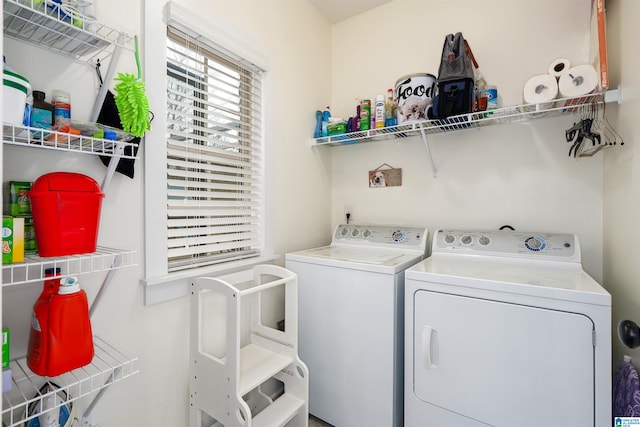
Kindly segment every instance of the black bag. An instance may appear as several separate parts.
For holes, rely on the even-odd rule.
[[[115,100],[115,95],[108,89],[96,122],[98,123],[118,129],[123,129],[120,119],[119,114]],[[131,158],[119,158],[116,171],[130,178],[134,178],[135,168],[134,170],[135,159]],[[124,147],[123,155],[131,157],[136,157],[141,139],[141,137],[135,137]],[[100,71],[101,64],[98,59],[95,69],[101,87],[104,83]],[[100,159],[104,166],[108,167],[112,158],[109,156],[99,156]]]
[[[458,33],[446,35],[443,47],[437,82],[438,93],[435,98],[431,112],[430,119],[444,119],[450,116],[469,113],[473,111],[474,89],[474,63],[471,52],[462,34]]]
[[[116,104],[114,95],[109,89],[106,94],[104,102],[96,122],[108,126],[122,130],[122,126]],[[135,167],[135,159],[129,158],[120,158],[117,166],[116,171],[130,178],[134,177]],[[138,150],[141,138],[135,137],[128,142],[133,145],[126,145],[123,154],[127,156],[133,157],[137,155]],[[99,156],[102,163],[106,166],[108,166],[112,158],[108,156]]]

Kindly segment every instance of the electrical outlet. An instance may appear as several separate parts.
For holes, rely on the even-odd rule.
[[[347,205],[349,204],[345,205],[344,206],[344,211],[346,223],[349,224],[353,219],[353,213],[351,205]]]

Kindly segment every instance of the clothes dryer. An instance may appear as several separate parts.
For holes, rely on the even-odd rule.
[[[611,426],[611,295],[582,269],[578,237],[569,234],[513,232],[509,231],[450,231],[438,230],[433,236],[431,257],[406,270],[405,377],[405,427],[476,427]]]
[[[298,274],[299,312],[299,355],[309,368],[309,406],[311,414],[337,427],[402,427],[403,400],[404,296],[404,270],[424,258],[427,239],[427,229],[418,227],[367,225],[339,225],[334,231],[331,245],[287,254],[286,267]]]

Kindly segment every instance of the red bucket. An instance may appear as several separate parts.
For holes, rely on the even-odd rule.
[[[95,180],[90,177],[81,174],[66,172],[56,172],[41,176],[34,183],[31,190],[28,194],[31,204],[39,256],[48,257],[69,255],[94,252],[96,248],[102,199],[104,196]]]

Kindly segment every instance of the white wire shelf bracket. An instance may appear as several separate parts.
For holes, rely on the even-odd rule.
[[[19,263],[2,265],[2,287],[45,280],[45,270],[52,268],[61,268],[61,277],[81,275],[115,270],[137,265],[137,259],[136,252],[104,247],[98,247],[96,251],[92,253],[67,256],[63,257],[39,257],[35,255],[25,255],[25,262]]]
[[[394,126],[316,138],[311,139],[311,146],[338,146],[379,141],[414,136],[422,136],[426,139],[426,135],[469,129],[487,125],[506,124],[525,122],[535,119],[573,113],[579,111],[581,107],[586,107],[596,103],[620,102],[620,89],[586,95],[581,97],[556,99],[552,103],[542,104],[526,104],[487,111],[452,116],[445,119],[415,121]]]
[[[5,144],[63,151],[112,157],[118,157],[124,159],[136,159],[136,144],[132,142],[108,140],[80,135],[72,135],[68,133],[60,132],[52,130],[21,126],[12,125],[8,123],[3,123],[3,140]]]
[[[21,426],[29,420],[38,416],[46,397],[63,390],[67,396],[66,401],[56,401],[57,408],[100,390],[114,383],[138,373],[135,365],[138,358],[131,358],[115,347],[94,335],[94,357],[90,364],[53,378],[37,376],[28,367],[25,358],[11,361],[10,366],[12,373],[12,390],[3,393],[2,419],[5,426]],[[55,383],[59,389],[44,393],[39,390],[47,382]],[[30,411],[30,407],[38,409]]]
[[[85,16],[51,0],[3,0],[3,13],[4,35],[23,42],[70,57],[78,61],[94,65],[98,59],[102,61],[110,56],[114,51],[118,47],[133,51],[131,44],[133,37],[98,22],[94,18]]]

